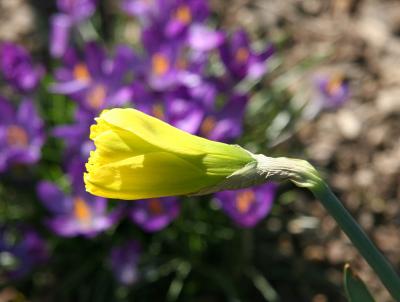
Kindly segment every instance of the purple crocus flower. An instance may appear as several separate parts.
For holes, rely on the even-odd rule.
[[[204,70],[206,66],[206,56],[204,55],[185,52],[183,45],[175,42],[171,42],[165,45],[161,45],[157,42],[153,50],[148,49],[146,53],[142,58],[140,63],[135,68],[135,75],[144,80],[153,90],[162,92],[168,90],[173,89],[180,84],[192,86],[198,85],[202,82],[201,74]]]
[[[3,272],[9,279],[18,279],[24,277],[29,273],[37,266],[44,263],[49,257],[48,251],[44,241],[37,232],[32,229],[26,227],[20,230],[20,236],[21,240],[11,241],[9,238],[14,236],[8,236],[10,231],[9,229],[4,228],[0,229],[0,255],[5,256],[0,258],[0,276]],[[7,263],[1,263],[3,262],[9,262]]]
[[[199,0],[174,0],[176,1],[171,1],[171,5],[170,9],[167,23],[165,29],[166,36],[171,38],[183,33],[193,24],[199,23],[203,23],[208,16],[209,12],[207,1]],[[167,13],[167,11],[161,13]]]
[[[168,39],[176,39],[181,37],[186,34],[188,28],[193,24],[199,24],[204,22],[209,15],[209,11],[207,1],[201,0],[174,0],[170,1],[160,0],[124,0],[121,7],[128,13],[140,18],[143,22],[146,28],[152,27],[153,29],[157,29],[158,35],[162,38],[161,43],[168,41]]]
[[[35,163],[40,159],[42,146],[44,141],[43,124],[35,109],[32,101],[26,100],[21,103],[16,111],[6,99],[0,97],[0,172],[3,172],[13,165],[18,164],[31,164]]]
[[[112,227],[119,219],[119,213],[115,212],[111,213],[107,213],[107,203],[106,199],[97,197],[83,192],[68,194],[63,193],[56,185],[50,182],[43,181],[38,184],[38,194],[43,204],[54,216],[47,220],[47,225],[58,235],[66,237],[72,237],[80,235],[87,237],[93,237],[102,232]]]
[[[207,67],[208,59],[209,59],[205,53],[197,52],[187,52],[184,46],[185,45],[174,42],[172,42],[167,45],[157,45],[155,49],[147,51],[140,64],[135,67],[135,75],[148,84],[151,89],[158,92],[163,92],[172,90],[182,85],[192,88],[198,86],[202,86],[204,81],[207,80],[204,76]]]
[[[63,56],[69,44],[70,33],[73,27],[79,24],[92,16],[96,8],[96,0],[58,0],[57,5],[60,13],[53,15],[51,19],[50,51],[51,55],[58,58]]]
[[[219,47],[220,52],[220,56],[229,74],[234,80],[239,81],[247,77],[256,80],[260,79],[265,73],[267,69],[265,65],[267,59],[273,54],[274,50],[272,46],[267,46],[261,53],[257,53],[251,49],[248,37],[244,30],[238,30],[227,40]]]
[[[221,45],[224,39],[224,34],[209,27],[204,23],[209,15],[209,11],[207,1],[199,0],[182,0],[166,1],[162,0],[146,1],[132,1],[127,0],[124,4],[125,9],[137,15],[140,12],[145,14],[138,17],[142,19],[145,27],[142,32],[142,43],[147,51],[154,51],[160,48],[160,45],[168,45],[172,42],[184,45],[196,51],[208,51],[216,48]]]
[[[149,52],[148,63],[149,67],[147,73],[147,81],[152,88],[158,90],[164,90],[173,86],[178,82],[178,75],[179,71],[177,67],[178,61],[179,48],[175,47],[175,45],[169,45],[168,47],[166,46],[158,50],[153,52]]]
[[[223,108],[218,111],[214,112],[209,112],[202,121],[200,126],[199,135],[213,140],[222,141],[230,141],[236,138],[241,135],[242,131],[243,117],[246,106],[249,98],[245,95],[234,94],[226,103]]]
[[[139,261],[141,248],[138,242],[133,240],[120,245],[115,247],[111,250],[110,259],[111,268],[115,277],[121,284],[126,285],[131,285],[137,281],[138,277],[138,270],[137,266]]]
[[[36,89],[44,73],[43,67],[33,63],[32,59],[28,52],[21,46],[10,42],[5,42],[0,44],[0,64],[1,72],[5,80],[16,90],[23,93],[29,93]]]
[[[248,228],[253,227],[269,213],[276,194],[277,185],[273,183],[268,183],[257,187],[244,189],[233,191],[224,191],[216,194],[216,198],[218,199],[223,210],[235,223],[242,227]]]
[[[47,220],[47,224],[56,234],[66,237],[72,237],[80,235],[87,237],[93,237],[102,232],[112,227],[120,218],[121,214],[119,208],[109,213],[107,211],[107,200],[87,193],[84,190],[82,177],[83,173],[83,162],[72,162],[68,173],[71,180],[72,188],[72,194],[64,194],[57,185],[47,181],[43,181],[38,184],[37,191],[39,197],[42,203],[53,216]]]
[[[318,102],[321,107],[330,109],[339,107],[343,105],[348,99],[350,93],[348,84],[346,83],[341,75],[336,74],[329,76],[325,75],[321,75],[315,78],[315,83],[317,88],[318,96]]]
[[[143,229],[148,232],[155,232],[163,229],[172,221],[177,217],[180,211],[180,207],[179,203],[177,199],[173,197],[167,197],[163,198],[155,198],[151,199],[134,201],[130,214],[131,220],[138,225]]]
[[[88,111],[96,114],[104,108],[124,105],[131,97],[131,89],[124,84],[124,79],[127,75],[134,60],[134,56],[129,47],[123,46],[117,47],[113,58],[109,58],[102,47],[93,42],[86,44],[83,59],[71,49],[64,57],[64,66],[56,71],[57,82],[51,86],[51,90],[56,93],[65,94],[77,101],[81,107]]]

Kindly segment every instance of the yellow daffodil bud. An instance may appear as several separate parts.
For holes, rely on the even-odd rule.
[[[178,195],[195,194],[216,186],[237,171],[249,164],[256,163],[250,153],[238,146],[211,141],[185,132],[173,127],[162,121],[134,109],[117,109],[106,110],[96,119],[97,123],[91,127],[90,138],[94,141],[96,150],[92,152],[86,166],[87,172],[84,176],[87,191],[95,195],[111,198],[124,199],[138,199]]]

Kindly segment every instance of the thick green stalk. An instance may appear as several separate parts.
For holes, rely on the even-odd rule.
[[[372,242],[332,192],[328,186],[321,180],[321,182],[312,187],[309,188],[320,201],[328,212],[333,217],[355,246],[377,275],[396,301],[400,301],[400,281],[399,277],[388,261]]]
[[[322,179],[314,167],[307,162],[302,160],[285,158],[272,158],[261,155],[254,155],[258,163],[258,175],[263,176],[265,180],[272,179],[284,180],[285,179],[289,180],[301,187],[308,188],[320,201],[328,212],[333,217],[377,275],[396,301],[400,301],[400,278],[387,260],[372,242],[358,224],[352,217],[342,204],[332,192],[328,186]]]

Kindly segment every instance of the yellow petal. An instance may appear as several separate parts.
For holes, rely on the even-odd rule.
[[[174,127],[158,119],[134,109],[130,109],[115,108],[117,109],[108,110],[102,113],[100,117],[109,125],[131,132],[150,144],[159,148],[170,152],[186,154],[223,153],[229,154],[232,157],[236,156],[250,158],[249,154],[242,149],[235,146],[208,140],[188,133]]]
[[[85,180],[88,191],[94,194],[110,198],[127,199],[137,199],[186,194],[199,191],[201,188],[206,187],[221,179],[221,176],[206,176],[205,171],[170,153],[160,152],[154,152],[127,158],[123,160],[100,166],[93,165],[88,167],[88,172],[85,176]]]

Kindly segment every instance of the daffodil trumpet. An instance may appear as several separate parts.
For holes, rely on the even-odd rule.
[[[90,137],[94,142],[96,148],[90,155],[84,177],[87,192],[103,197],[130,200],[179,195],[201,195],[226,190],[246,188],[272,180],[290,180],[298,186],[310,189],[336,221],[380,278],[395,300],[400,302],[400,279],[389,263],[379,251],[331,191],[314,167],[304,160],[284,158],[274,158],[252,153],[237,145],[231,145],[209,140],[184,132],[164,122],[134,109],[115,108],[103,111],[96,120],[97,124],[91,126]]]

